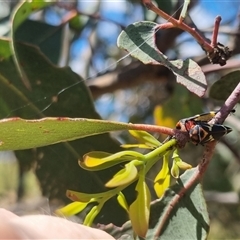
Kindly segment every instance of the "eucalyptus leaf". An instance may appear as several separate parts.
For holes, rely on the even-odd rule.
[[[112,131],[125,130],[131,127],[132,124],[119,123],[101,120],[77,118],[69,118],[65,117],[53,118],[50,117],[37,120],[26,120],[19,118],[13,118],[0,120],[0,130],[1,134],[0,139],[0,150],[14,150],[25,149],[44,146],[61,142],[74,140],[77,139],[98,134],[100,134]]]
[[[96,171],[105,169],[126,161],[131,161],[135,159],[144,159],[144,155],[140,153],[133,151],[121,151],[114,154],[103,152],[97,151],[96,151],[85,154],[82,161],[79,161],[79,165],[83,168],[90,171]]]
[[[135,190],[136,190],[138,194],[136,200],[130,205],[129,210],[129,216],[135,233],[139,236],[144,238],[145,237],[148,230],[149,217],[150,213],[150,205],[151,197],[150,192],[147,185],[145,181],[145,176],[142,172],[138,172],[140,177],[136,186]]]
[[[88,202],[75,202],[71,203],[64,207],[57,210],[56,213],[57,215],[62,216],[71,216],[79,213],[85,209],[88,204]]]
[[[12,17],[12,40],[11,44],[12,50],[14,54],[14,59],[17,69],[18,70],[22,80],[25,85],[28,89],[31,89],[30,81],[29,81],[27,76],[23,69],[18,56],[18,52],[16,51],[15,40],[15,33],[19,26],[34,12],[42,9],[53,4],[54,2],[46,0],[32,0],[30,1],[23,1],[18,4],[13,12]]]
[[[210,97],[215,99],[225,101],[229,96],[235,88],[240,82],[240,71],[238,70],[227,74],[213,84],[210,89]]]
[[[156,193],[159,198],[163,195],[164,191],[169,187],[170,183],[170,172],[168,164],[169,164],[169,154],[165,154],[163,158],[163,163],[162,168],[155,178],[154,181],[154,189]]]
[[[116,187],[126,185],[131,183],[137,178],[138,174],[137,168],[135,166],[133,162],[129,162],[128,164],[125,164],[125,167],[113,176],[105,185],[107,187]]]
[[[179,59],[178,60],[170,61],[157,47],[155,41],[155,32],[161,30],[158,24],[148,21],[141,21],[130,25],[124,30],[120,34],[118,38],[117,43],[118,47],[122,48],[129,52],[130,55],[140,60],[145,64],[161,64],[165,66],[171,70],[175,74],[177,82],[183,85],[190,91],[199,96],[203,96],[207,88],[207,84],[205,76],[200,67],[197,63],[190,59],[183,60]]]

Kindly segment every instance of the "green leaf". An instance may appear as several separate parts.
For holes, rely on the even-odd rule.
[[[141,172],[140,170],[139,175],[140,177],[136,186],[136,190],[138,194],[136,200],[130,205],[129,210],[129,216],[135,233],[139,236],[144,238],[145,237],[148,230],[149,218],[150,210],[150,205],[151,197],[150,192],[147,185],[145,181],[145,175],[142,170]]]
[[[181,160],[179,161],[176,162],[176,163],[180,169],[185,170],[193,168],[191,167],[193,166]]]
[[[145,144],[121,144],[123,145],[119,145],[123,148],[127,148],[125,149],[130,148],[134,148],[149,149],[154,149],[154,148]]]
[[[8,108],[6,112],[0,111],[1,118],[7,117],[5,115],[19,116],[26,118],[44,117],[44,114],[51,116],[67,116],[99,118],[99,115],[95,111],[89,91],[81,77],[75,73],[68,67],[60,68],[50,63],[50,61],[42,54],[38,48],[26,44],[20,43],[16,44],[16,48],[25,73],[31,81],[32,91],[27,90],[23,85],[13,62],[12,53],[10,47],[10,41],[2,39],[0,39],[0,57],[2,60],[0,66],[0,95],[3,101],[0,102],[0,109],[3,102]],[[66,94],[68,88],[71,89],[71,94]],[[68,87],[74,84],[77,86]]]
[[[149,133],[145,131],[129,130],[129,132],[138,142],[146,145],[150,147],[155,148],[161,146],[161,143],[155,138],[150,134]]]
[[[171,169],[171,175],[175,178],[179,178],[179,168],[177,164],[176,165],[176,161],[173,161]]]
[[[128,204],[124,195],[122,192],[119,192],[118,197],[117,195],[117,200],[121,207],[122,206],[128,213],[129,208]]]
[[[25,21],[20,25],[15,33],[15,40],[27,43],[34,44],[34,45],[39,47],[41,51],[45,54],[52,63],[57,64],[59,63],[59,60],[61,56],[61,53],[64,47],[63,48],[64,29],[67,25],[54,26],[43,22],[30,20],[31,19],[28,19]]]
[[[163,158],[163,163],[161,171],[158,173],[154,180],[154,189],[156,193],[159,198],[163,195],[164,191],[170,186],[170,173],[168,164],[169,160],[169,154],[165,154]]]
[[[126,185],[131,183],[137,178],[138,174],[137,168],[135,167],[134,162],[130,162],[127,164],[125,164],[125,167],[113,176],[113,178],[106,183],[105,186],[110,188],[112,187],[116,187]]]
[[[166,191],[162,199],[155,202],[151,207],[150,226],[146,238],[148,240],[157,239],[155,240],[189,239],[193,240],[206,239],[209,231],[209,220],[206,203],[203,194],[201,185],[199,181],[198,181],[181,197],[179,201],[173,202],[174,200],[182,190],[184,188],[185,184],[189,183],[189,179],[194,176],[199,169],[195,168],[194,169],[188,170],[183,174],[181,175],[176,184]]]
[[[133,151],[121,151],[114,154],[103,152],[97,151],[96,151],[85,154],[82,161],[79,161],[79,165],[83,168],[87,170],[94,171],[102,170],[113,166],[126,161],[131,161],[135,159],[144,159],[144,155],[140,153]]]
[[[102,198],[107,198],[112,195],[115,194],[116,194],[116,190],[114,189],[112,190],[111,190],[99,193],[93,193],[91,194],[87,193],[83,193],[70,190],[67,190],[66,196],[73,201],[84,202],[88,203],[91,200],[97,201]]]
[[[49,145],[54,144],[60,142],[69,141],[85,137],[104,133],[112,131],[125,130],[131,128],[131,124],[120,123],[101,120],[74,118],[61,117],[57,118],[45,118],[37,120],[26,120],[18,118],[13,118],[0,120],[0,130],[1,134],[0,139],[0,150],[14,150],[25,149]]]
[[[11,44],[12,50],[14,54],[14,60],[18,71],[25,85],[28,89],[31,89],[31,86],[26,74],[25,73],[20,63],[17,51],[16,52],[15,41],[15,33],[17,29],[29,16],[31,14],[36,11],[40,10],[54,3],[54,2],[46,0],[33,0],[29,1],[24,1],[18,4],[13,13],[12,18],[12,40]]]
[[[88,202],[75,202],[71,203],[64,207],[57,210],[56,211],[55,213],[60,216],[71,216],[79,213],[85,209],[88,204]]]
[[[83,224],[87,226],[91,226],[95,218],[98,214],[100,211],[99,207],[97,206],[93,206],[89,213],[87,214],[84,220]]]
[[[215,99],[225,101],[229,96],[235,88],[239,83],[240,75],[240,71],[238,70],[239,71],[234,71],[230,73],[227,74],[213,84],[210,89],[210,97]]]
[[[172,157],[174,162],[178,167],[179,168],[183,170],[191,169],[192,167],[191,165],[185,162],[180,158],[178,154],[178,150],[177,149],[173,152],[173,156]]]
[[[155,23],[147,21],[142,21],[129,25],[125,30],[121,32],[118,38],[117,43],[118,47],[124,49],[130,53],[130,55],[140,60],[145,64],[161,64],[165,66],[171,70],[175,74],[177,78],[177,82],[183,85],[190,91],[194,93],[199,96],[203,96],[207,88],[207,83],[204,74],[201,69],[196,62],[190,59],[182,60],[180,59],[172,61],[168,60],[167,56],[160,52],[155,43],[155,33],[158,29],[159,25]]]
[[[19,26],[28,18],[30,14],[34,13],[34,12],[51,5],[55,2],[47,0],[35,0],[27,1],[25,0],[18,4],[15,9],[12,16],[12,26],[13,34]]]

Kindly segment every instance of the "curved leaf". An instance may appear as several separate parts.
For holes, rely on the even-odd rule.
[[[170,173],[168,164],[169,158],[168,159],[168,154],[165,154],[163,158],[163,163],[161,171],[158,173],[154,180],[154,189],[156,193],[159,198],[163,195],[164,191],[170,186]]]
[[[131,148],[135,148],[148,149],[152,149],[154,148],[145,144],[121,144],[123,145],[119,145],[123,148],[127,148],[125,149]]]
[[[120,191],[117,197],[117,200],[120,205],[121,206],[128,212],[129,207],[125,197],[123,193],[121,192]]]
[[[97,201],[102,198],[106,198],[112,195],[117,194],[116,189],[115,189],[104,192],[98,193],[93,193],[91,194],[78,192],[70,190],[67,190],[66,196],[70,199],[75,202],[75,201],[82,202],[89,202],[90,200],[95,201]]]
[[[28,89],[31,89],[31,86],[26,74],[21,66],[18,56],[18,54],[15,48],[15,33],[18,27],[28,18],[30,14],[41,9],[53,4],[53,2],[52,1],[44,0],[32,0],[30,1],[24,1],[18,4],[13,13],[12,18],[12,40],[11,44],[12,50],[14,54],[14,59],[16,66],[25,85]]]
[[[97,216],[101,209],[99,209],[99,205],[95,206],[92,207],[92,208],[86,216],[84,220],[83,224],[87,226],[91,226],[96,216]]]
[[[177,78],[177,82],[183,85],[190,91],[194,93],[199,96],[203,96],[207,88],[207,84],[205,76],[200,67],[197,63],[192,60],[188,59],[184,61],[180,59],[172,61],[169,61],[167,57],[161,52],[160,52],[155,43],[155,33],[160,30],[159,25],[155,23],[147,21],[142,21],[129,25],[125,30],[121,32],[118,38],[117,43],[118,47],[124,49],[130,53],[130,55],[140,60],[145,64],[161,64],[165,66],[171,70],[175,74]]]
[[[191,169],[192,167],[191,165],[185,162],[179,157],[178,152],[176,149],[173,153],[172,159],[173,157],[174,165],[175,163],[178,167],[179,168],[183,170]]]
[[[79,213],[85,209],[88,204],[88,202],[75,202],[71,203],[66,206],[55,211],[56,214],[60,216],[71,216],[76,214]]]
[[[140,153],[133,151],[121,151],[114,154],[103,152],[97,151],[96,151],[85,154],[82,161],[79,161],[79,165],[83,168],[87,170],[94,171],[102,170],[113,166],[119,163],[121,163],[127,161],[131,161],[135,159],[144,159],[144,155]]]
[[[176,163],[180,169],[185,170],[193,168],[191,167],[193,166],[183,161],[179,161]]]
[[[157,139],[152,136],[152,135],[145,131],[129,130],[129,132],[138,142],[146,145],[153,148],[159,147],[161,144]]]
[[[134,164],[135,163],[131,162],[127,164],[126,164],[124,169],[121,170],[113,176],[113,178],[104,185],[107,187],[116,187],[125,185],[130,183],[137,178],[138,173],[137,169]]]
[[[179,178],[179,168],[177,164],[176,165],[176,161],[173,161],[171,169],[171,175],[175,178]]]
[[[147,185],[145,181],[145,176],[143,173],[139,172],[140,177],[137,184],[135,189],[138,193],[136,200],[130,205],[129,210],[129,216],[135,233],[139,236],[144,238],[145,237],[148,230],[149,219],[150,209],[150,205],[151,197],[150,192]]]

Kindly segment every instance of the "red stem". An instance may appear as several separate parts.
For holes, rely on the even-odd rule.
[[[140,124],[132,124],[131,129],[132,130],[139,130],[151,132],[156,132],[164,134],[173,136],[174,135],[176,134],[176,130],[177,132],[181,132],[180,131],[173,129],[166,127],[154,125]]]
[[[166,20],[172,23],[173,27],[179,28],[187,32],[192,35],[204,50],[209,53],[212,53],[214,50],[211,44],[208,43],[195,29],[190,27],[186,24],[183,22],[179,20],[177,20],[160,9],[154,5],[151,1],[152,0],[142,0],[143,3],[146,7],[154,12]]]
[[[222,20],[220,16],[218,16],[215,18],[215,22],[213,32],[211,41],[211,45],[212,47],[216,47],[217,45],[217,40],[220,24],[221,20]]]

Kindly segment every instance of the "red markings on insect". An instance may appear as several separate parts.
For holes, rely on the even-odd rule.
[[[192,143],[196,145],[200,144],[204,145],[205,143],[220,139],[223,136],[227,134],[232,131],[232,129],[226,126],[219,124],[208,124],[208,120],[209,121],[214,118],[217,112],[208,112],[210,113],[205,113],[193,116],[193,117],[182,119],[176,124],[176,128],[182,131],[187,131],[189,135],[189,137]]]

